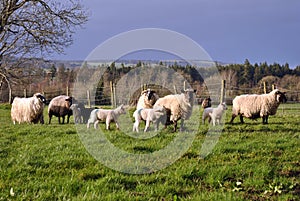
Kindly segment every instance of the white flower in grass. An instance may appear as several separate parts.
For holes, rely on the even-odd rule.
[[[10,194],[11,196],[15,196],[15,194],[12,187],[10,189]]]

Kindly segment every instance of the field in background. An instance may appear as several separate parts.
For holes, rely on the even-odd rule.
[[[277,116],[270,116],[268,125],[262,125],[260,119],[256,121],[245,119],[246,124],[239,124],[237,117],[234,125],[226,124],[219,141],[210,155],[202,160],[199,156],[199,151],[208,129],[208,125],[201,125],[192,146],[181,158],[172,165],[160,171],[151,174],[139,175],[134,175],[117,172],[106,167],[93,158],[86,150],[79,138],[72,119],[71,124],[58,125],[56,117],[52,120],[53,124],[37,125],[13,125],[10,119],[10,105],[0,105],[0,200],[140,200],[300,200],[300,104],[285,104],[280,106]],[[146,140],[135,140],[118,131],[112,126],[113,131],[105,132],[106,136],[114,145],[134,153],[148,153],[160,149],[170,142],[176,134],[172,133],[170,127],[152,139]],[[226,116],[226,122],[230,121],[230,107]],[[44,122],[48,122],[47,115]],[[100,127],[104,129],[104,123]],[[132,125],[128,125],[129,131]],[[83,129],[85,125],[81,125]]]

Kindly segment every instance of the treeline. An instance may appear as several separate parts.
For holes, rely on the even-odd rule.
[[[140,61],[136,64],[118,66],[114,63],[107,65],[103,64],[98,66],[91,66],[85,62],[82,66],[75,68],[67,68],[62,64],[55,65],[49,63],[47,68],[42,68],[38,65],[34,65],[34,63],[28,63],[25,65],[12,68],[6,68],[0,73],[5,74],[11,85],[12,89],[12,96],[22,96],[25,88],[29,97],[37,91],[47,93],[46,95],[50,98],[60,94],[71,93],[74,83],[83,83],[92,78],[94,79],[96,92],[95,97],[97,103],[102,104],[109,104],[111,95],[111,83],[117,83],[125,75],[145,65]],[[226,81],[226,86],[227,96],[230,97],[245,93],[263,93],[263,84],[267,85],[267,90],[270,91],[273,85],[288,92],[288,96],[289,100],[300,101],[300,65],[293,69],[290,68],[288,63],[282,65],[277,63],[269,64],[265,63],[267,62],[251,64],[247,58],[243,64],[216,65],[222,78]],[[205,68],[201,74],[192,66],[188,64],[184,65],[175,62],[167,65],[168,69],[172,69],[180,75],[195,89],[202,92],[205,88],[204,78],[200,75],[204,75],[207,77],[211,76],[210,68]],[[184,82],[165,72],[158,72],[148,72],[153,73],[151,76],[148,74],[143,77],[153,77],[160,76],[162,81],[159,85],[164,85],[168,84],[174,86],[182,84]],[[5,102],[8,96],[7,85],[4,79],[0,77],[0,92],[1,102]],[[146,84],[151,83],[151,80],[145,80],[135,77],[132,81]],[[101,68],[105,70],[101,73],[101,77],[97,76],[93,78],[94,72]],[[94,90],[83,87],[82,93],[86,93],[86,90]],[[162,61],[158,64],[166,66]]]

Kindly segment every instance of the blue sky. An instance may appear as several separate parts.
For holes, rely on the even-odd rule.
[[[213,60],[229,63],[243,63],[247,57],[251,63],[269,62],[270,63],[276,62],[282,64],[289,63],[291,67],[300,65],[300,0],[242,0],[167,0],[84,0],[83,3],[90,13],[90,19],[83,29],[77,31],[74,37],[74,44],[65,51],[66,55],[53,55],[52,59],[79,60],[85,59],[90,52],[101,43],[114,36],[121,33],[136,29],[147,28],[158,28],[167,29],[178,32],[185,35],[195,41],[206,50]]]

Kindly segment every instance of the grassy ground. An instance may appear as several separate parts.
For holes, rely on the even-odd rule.
[[[226,124],[218,142],[212,153],[203,159],[199,155],[199,151],[209,127],[201,125],[190,148],[180,159],[165,169],[149,174],[136,175],[123,173],[108,168],[96,160],[88,153],[78,135],[74,124],[58,125],[57,120],[53,118],[53,124],[37,125],[13,125],[10,119],[10,105],[0,105],[0,200],[300,200],[300,105],[284,106],[279,109],[277,115],[270,117],[268,125],[263,125],[259,121],[245,120],[246,124],[239,124],[237,118],[234,125]],[[120,131],[115,131],[113,126],[113,131],[105,132],[106,137],[116,146],[129,152],[146,154],[160,149],[172,141],[176,134],[170,132],[171,128],[148,140],[138,140],[125,135]],[[231,109],[229,108],[226,121],[228,123]],[[131,130],[131,126],[125,129]],[[101,128],[105,128],[102,123]]]

